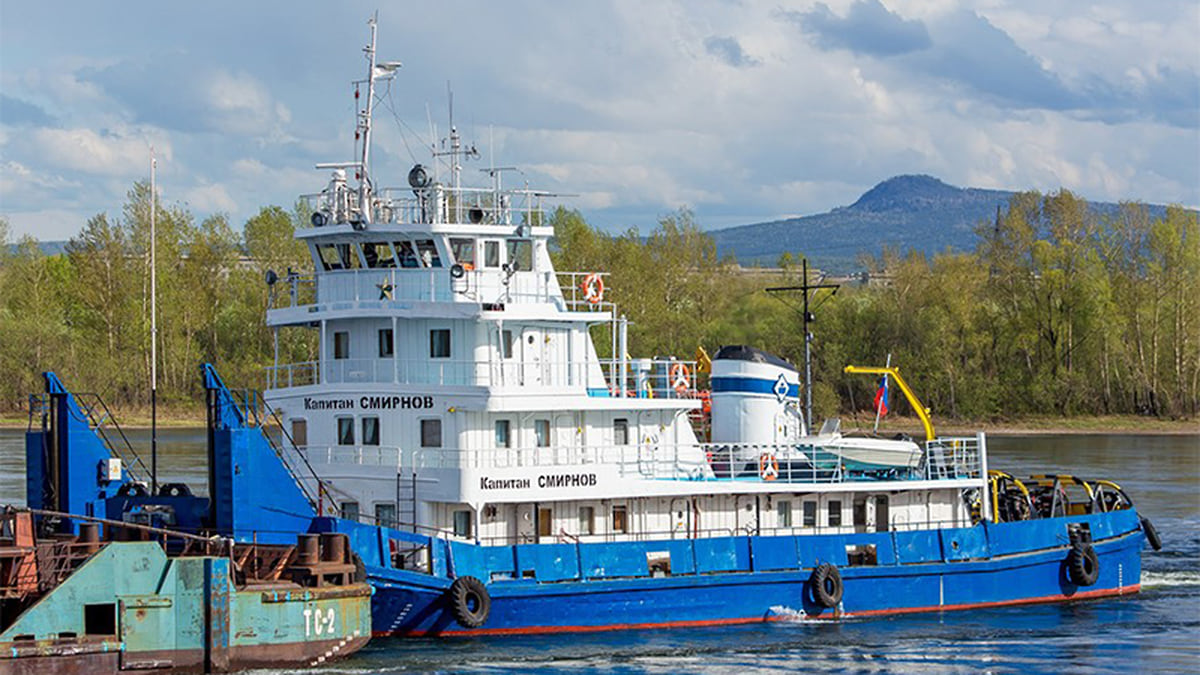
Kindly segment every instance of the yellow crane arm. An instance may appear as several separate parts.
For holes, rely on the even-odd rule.
[[[897,367],[864,367],[849,365],[844,368],[844,373],[857,374],[864,374],[887,375],[893,379],[900,388],[905,397],[916,412],[923,424],[927,440],[934,440],[935,432],[926,407],[921,403],[912,390],[901,376]]]

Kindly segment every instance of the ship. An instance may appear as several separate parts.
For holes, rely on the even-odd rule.
[[[937,436],[918,402],[927,437],[920,441],[843,434],[835,420],[813,433],[800,406],[800,371],[785,360],[752,346],[725,346],[711,360],[629,357],[627,321],[613,303],[604,270],[555,270],[545,206],[554,194],[503,187],[501,170],[485,171],[488,185],[464,186],[463,162],[475,152],[452,125],[427,164],[414,165],[403,188],[379,189],[370,172],[371,115],[377,81],[397,73],[376,63],[373,23],[357,117],[355,160],[317,166],[333,172],[324,190],[304,197],[312,220],[295,235],[310,251],[314,270],[272,281],[266,323],[277,337],[285,331],[315,331],[318,353],[310,362],[276,362],[268,368],[264,399],[282,421],[291,459],[312,467],[311,489],[328,493],[326,525],[354,541],[373,586],[376,635],[515,634],[730,624],[795,618],[826,619],[1075,600],[1136,593],[1140,588],[1140,550],[1157,536],[1119,484],[1061,474],[1019,478],[989,467],[986,435]],[[604,325],[611,340],[602,359],[589,328]],[[902,381],[898,368],[867,369]]]

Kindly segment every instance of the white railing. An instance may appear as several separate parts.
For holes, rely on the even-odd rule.
[[[501,269],[481,269],[465,270],[462,278],[454,278],[449,267],[431,268],[384,268],[326,271],[316,275],[288,275],[273,289],[270,301],[270,309],[302,308],[331,309],[378,309],[399,303],[424,302],[463,302],[492,305],[552,303],[560,310],[606,312],[613,310],[613,303],[605,301],[591,303],[585,297],[581,285],[588,273],[572,272],[559,273],[519,271],[510,274]]]
[[[982,459],[977,438],[949,438],[927,442],[920,467],[864,471],[850,468],[837,453],[807,445],[733,444],[665,444],[647,438],[637,444],[614,446],[560,446],[478,450],[422,449],[409,452],[391,446],[308,446],[300,450],[310,462],[380,465],[420,472],[424,469],[484,470],[524,468],[615,467],[619,476],[652,480],[825,484],[887,480],[980,480]]]
[[[384,187],[370,201],[370,223],[386,225],[391,224],[474,223],[505,225],[517,223],[544,223],[544,193],[531,190],[496,190],[489,188],[453,188],[437,185],[424,190],[418,197],[409,187]],[[304,195],[300,198],[312,212],[322,212],[326,223],[332,225],[360,220],[361,210],[357,191],[349,187],[315,194]]]
[[[517,387],[585,387],[589,363],[585,361],[558,361],[505,359],[501,360],[407,359],[330,359],[322,363],[315,361],[266,367],[267,387],[271,389],[321,384],[352,383],[416,384],[450,386]]]
[[[270,366],[266,368],[266,386],[271,389],[322,384],[345,383],[411,384],[452,386],[511,387],[586,387],[591,364],[588,360],[552,361],[541,359],[506,359],[480,360],[379,358],[375,359],[331,359]],[[626,361],[625,398],[693,399],[698,397],[694,362],[658,359],[639,359]],[[621,397],[619,381],[620,361],[601,361],[606,384],[604,391],[588,391],[590,395]]]

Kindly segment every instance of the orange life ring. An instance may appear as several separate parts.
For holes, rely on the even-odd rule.
[[[759,474],[762,479],[766,481],[771,481],[776,480],[779,476],[779,470],[778,463],[774,455],[770,453],[764,453],[760,456],[759,469]]]
[[[603,299],[605,287],[602,277],[597,273],[591,273],[585,277],[580,287],[584,292],[584,298],[590,304],[599,304]]]
[[[690,388],[690,372],[685,363],[677,362],[671,366],[669,373],[672,385],[676,392],[682,395]]]

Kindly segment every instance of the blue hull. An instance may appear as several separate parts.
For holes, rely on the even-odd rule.
[[[368,579],[375,587],[373,622],[376,635],[517,634],[730,624],[796,618],[823,619],[1059,601],[1136,593],[1140,588],[1140,552],[1145,539],[1135,510],[1111,513],[919,532],[727,538],[596,544],[555,544],[485,547],[430,539],[432,575],[400,570],[380,564],[367,564]],[[486,581],[492,608],[484,626],[467,631],[454,620],[445,594],[454,577],[469,575]],[[1071,584],[1066,570],[1069,524],[1087,524],[1099,562],[1099,578],[1086,588]],[[815,603],[809,581],[813,568],[823,561],[838,565],[844,584],[843,602],[832,610]],[[365,560],[385,550],[385,540],[402,534],[395,531],[330,521],[330,527],[355,529],[354,544]],[[648,576],[646,551],[671,553],[672,575]],[[874,545],[877,565],[849,565],[845,546]]]

